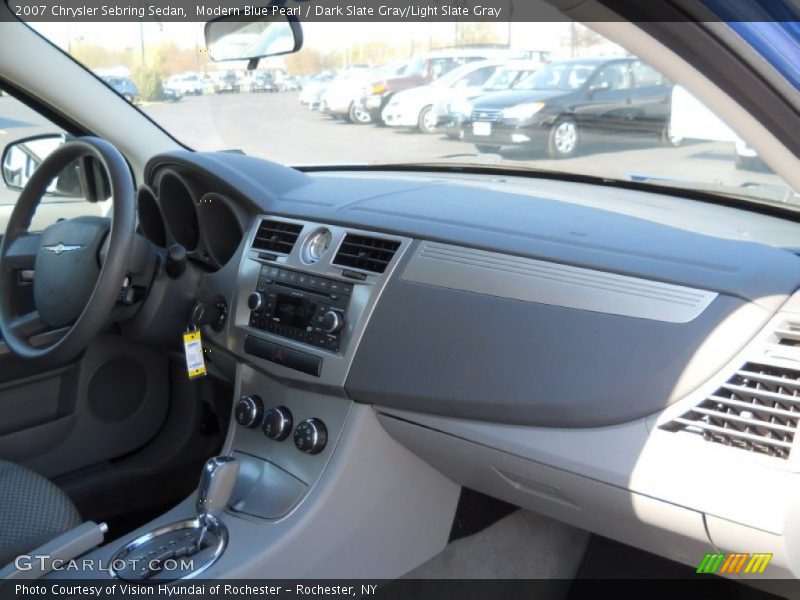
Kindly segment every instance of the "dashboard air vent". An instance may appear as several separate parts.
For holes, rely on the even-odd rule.
[[[691,410],[661,427],[672,432],[684,431],[702,436],[705,440],[788,460],[800,417],[800,370],[748,362],[713,394]]]
[[[800,346],[800,325],[795,323],[787,322],[784,326],[776,330],[777,342],[779,345],[790,346]]]
[[[400,245],[397,241],[348,233],[342,243],[333,262],[337,265],[347,267],[360,269],[376,273],[383,273]]]
[[[303,226],[299,224],[264,219],[261,222],[252,245],[253,249],[284,254],[289,254],[297,240]]]

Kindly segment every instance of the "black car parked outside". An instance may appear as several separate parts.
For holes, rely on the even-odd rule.
[[[471,113],[461,124],[461,138],[474,143],[480,152],[496,152],[505,145],[526,145],[545,148],[551,158],[568,158],[577,153],[586,134],[595,131],[664,136],[669,118],[672,83],[655,69],[635,58],[590,58],[555,62],[519,81],[511,90],[488,94],[474,100]]]

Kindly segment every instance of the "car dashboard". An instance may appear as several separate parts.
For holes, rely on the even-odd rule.
[[[250,427],[232,423],[227,450],[275,464],[279,470],[252,476],[280,478],[278,498],[245,498],[235,509],[254,518],[277,519],[289,513],[315,485],[342,439],[352,404],[372,406],[382,426],[398,442],[456,483],[689,564],[696,564],[709,549],[772,552],[781,574],[800,575],[796,537],[798,450],[792,453],[800,409],[800,258],[788,250],[800,232],[800,226],[788,220],[668,195],[542,178],[449,173],[340,170],[303,172],[242,155],[177,152],[152,158],[139,194],[140,231],[157,246],[183,245],[202,274],[201,294],[227,304],[227,320],[222,328],[203,328],[209,364],[235,378],[237,397],[258,393],[291,412],[295,424],[315,419],[324,425],[327,442],[318,452],[298,454],[293,447]]]

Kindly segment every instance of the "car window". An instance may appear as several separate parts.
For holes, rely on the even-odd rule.
[[[429,59],[427,69],[425,74],[429,75],[434,81],[447,73],[460,66],[475,61],[484,60],[484,57],[441,57]]]
[[[594,66],[588,63],[574,62],[552,63],[540,70],[522,79],[514,85],[514,89],[527,90],[576,90],[582,87],[594,71]]]
[[[0,237],[5,230],[12,210],[18,199],[19,191],[17,185],[24,184],[45,157],[63,142],[65,132],[34,110],[6,93],[0,87],[0,151],[2,155],[2,166],[3,181],[0,185]],[[80,186],[75,172],[67,169],[58,180],[51,183],[34,217],[31,227],[33,231],[41,230],[61,219],[66,219],[84,215],[105,215],[109,207],[109,202],[90,203],[74,192]]]
[[[599,69],[592,83],[593,86],[609,90],[619,90],[631,88],[630,79],[630,75],[627,64],[623,63],[612,63]]]
[[[463,79],[466,83],[462,85],[473,86],[481,86],[486,83],[498,67],[494,66],[477,69]]]
[[[504,90],[511,86],[520,74],[520,71],[515,69],[500,69],[488,80],[484,86],[484,89],[489,90]]]
[[[634,80],[634,84],[638,87],[644,87],[666,85],[670,84],[669,80],[661,73],[649,65],[641,61],[635,61],[631,66],[631,70]]]

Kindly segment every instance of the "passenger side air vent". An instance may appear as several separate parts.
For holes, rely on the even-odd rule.
[[[779,345],[790,346],[800,346],[800,325],[788,321],[784,326],[776,330],[775,334],[777,338],[777,342]]]
[[[383,273],[400,245],[397,241],[348,233],[341,245],[332,263],[341,266],[360,269],[377,273]]]
[[[666,430],[676,432],[682,431],[700,435],[707,441],[719,443],[749,451],[785,459],[789,458],[800,417],[800,371],[771,365],[748,362],[713,394],[691,410],[661,427]]]
[[[289,254],[298,238],[303,226],[299,224],[264,219],[261,222],[252,245],[252,249],[285,254]]]

